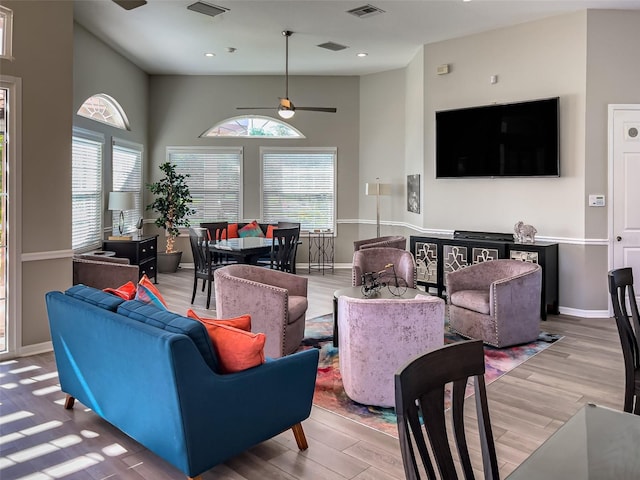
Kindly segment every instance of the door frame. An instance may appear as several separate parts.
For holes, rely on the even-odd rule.
[[[614,133],[613,129],[614,121],[614,115],[616,111],[632,110],[640,113],[640,104],[608,104],[608,111],[607,132],[608,146],[608,192],[607,196],[609,200],[607,209],[608,225],[608,270],[615,268],[614,263],[615,234],[614,229],[614,182],[613,173],[614,175]],[[614,315],[611,303],[609,301],[608,309],[610,317]]]
[[[6,239],[8,248],[7,269],[7,283],[8,291],[6,309],[7,314],[6,337],[6,351],[0,354],[0,359],[7,358],[12,358],[19,354],[22,340],[21,328],[22,322],[22,271],[21,228],[22,222],[21,191],[18,187],[21,183],[21,168],[22,164],[21,149],[22,144],[21,129],[22,107],[22,83],[21,78],[4,75],[0,75],[0,86],[9,91],[9,101],[5,104],[8,114],[8,120],[7,130],[9,134],[7,153],[10,171],[7,188],[9,193],[8,212],[9,226]]]

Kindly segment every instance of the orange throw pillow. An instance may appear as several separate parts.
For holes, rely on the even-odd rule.
[[[227,319],[218,319],[201,317],[195,313],[192,309],[188,309],[186,317],[190,318],[195,319],[203,323],[209,331],[208,325],[213,323],[230,326],[242,330],[250,332],[251,330],[251,316],[247,314],[235,318]]]
[[[223,233],[222,239],[233,238],[238,238],[238,226],[237,222],[232,224],[228,224],[227,232]]]
[[[206,328],[213,346],[217,353],[222,373],[235,373],[262,364],[265,360],[264,351],[265,337],[264,333],[251,333],[251,316],[247,314],[232,319],[216,319],[200,317],[190,308],[187,312],[187,317],[200,321]]]
[[[266,234],[266,238],[273,238],[273,231],[276,227],[273,225],[268,225]]]
[[[230,373],[239,372],[260,365],[265,362],[264,350],[264,346],[266,338],[264,333],[255,333],[249,332],[225,325],[214,323],[207,326],[212,343],[218,355],[221,369],[223,373]]]
[[[135,298],[136,292],[136,285],[130,281],[116,288],[104,288],[103,291],[110,293],[126,300],[131,300]]]

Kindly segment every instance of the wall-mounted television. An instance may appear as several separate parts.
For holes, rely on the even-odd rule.
[[[499,104],[442,111],[436,112],[436,178],[477,177],[556,177],[560,175],[559,154],[559,97],[506,104]]]

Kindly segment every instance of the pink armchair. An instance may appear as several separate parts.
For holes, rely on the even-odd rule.
[[[402,236],[386,236],[380,237],[360,240],[354,241],[354,251],[369,248],[376,248],[383,247],[396,248],[404,250],[406,249],[406,237]]]
[[[354,252],[352,268],[352,285],[357,286],[362,285],[362,274],[370,272],[378,272],[383,270],[387,264],[393,264],[397,275],[405,280],[409,288],[416,288],[416,282],[417,278],[415,261],[411,252],[394,248],[368,248]],[[388,273],[392,274],[391,268]]]
[[[502,259],[479,263],[447,274],[447,290],[449,301],[450,326],[456,332],[468,338],[481,340],[485,343],[499,348],[530,342],[537,339],[539,332],[542,274],[540,265],[519,260]]]
[[[251,265],[239,264],[219,268],[214,273],[216,312],[217,318],[231,318],[250,313],[253,332],[262,332],[266,334],[265,355],[274,358],[280,357],[296,352],[304,336],[305,317],[308,306],[307,295],[308,279],[289,273]]]
[[[345,392],[353,400],[363,404],[390,407],[395,406],[394,387],[394,373],[414,356],[444,344],[444,317],[445,303],[440,297],[419,294],[413,299],[366,299],[343,296],[338,298],[339,352],[340,369]]]

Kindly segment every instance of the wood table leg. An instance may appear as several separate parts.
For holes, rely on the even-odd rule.
[[[298,447],[301,451],[308,449],[308,445],[301,422],[291,427]]]

